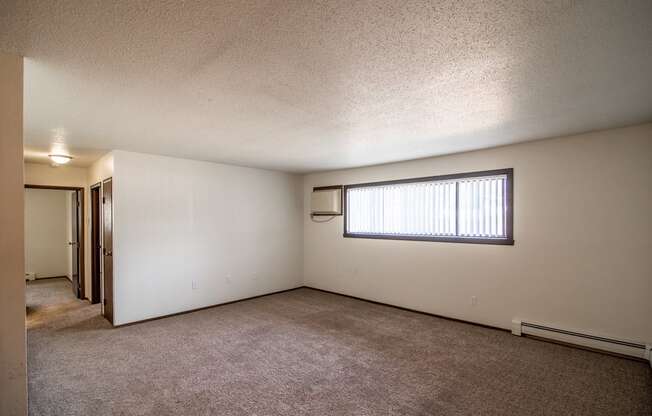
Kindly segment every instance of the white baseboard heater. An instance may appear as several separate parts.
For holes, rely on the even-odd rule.
[[[650,362],[652,367],[652,360],[651,353],[652,345],[640,342],[631,341],[611,338],[589,333],[572,330],[557,328],[551,326],[514,319],[512,322],[512,334],[519,336],[524,335],[529,335],[595,349],[644,359]]]

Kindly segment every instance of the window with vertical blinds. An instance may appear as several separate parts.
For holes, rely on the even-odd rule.
[[[499,170],[404,180],[352,185],[345,186],[345,237],[379,238],[500,244],[513,244],[512,219],[512,169]]]

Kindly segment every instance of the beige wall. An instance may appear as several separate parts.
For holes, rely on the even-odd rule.
[[[68,186],[73,187],[83,187],[87,186],[87,181],[88,169],[69,166],[63,166],[53,167],[49,165],[41,164],[25,163],[25,184],[38,185]]]
[[[652,342],[652,254],[652,124],[638,126],[394,164],[308,175],[304,179],[304,278],[307,285],[442,315],[505,328],[516,318],[648,342]],[[455,173],[514,167],[514,246],[504,246],[343,238],[343,217],[325,223],[313,223],[309,217],[309,198],[312,187]],[[471,305],[471,296],[477,296],[477,305]]]
[[[30,273],[36,273],[36,278],[42,278],[67,275],[69,271],[70,255],[69,237],[71,212],[69,198],[69,192],[61,190],[37,189],[25,189],[25,272]]]
[[[23,203],[23,168],[22,159],[23,63],[22,57],[8,55],[0,53],[0,192],[2,196],[0,200],[0,275],[0,415],[7,416],[25,415],[27,411],[26,360],[25,335],[25,304]]]

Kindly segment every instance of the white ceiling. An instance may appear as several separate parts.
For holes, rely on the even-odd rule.
[[[342,168],[425,157],[652,120],[652,1],[441,1],[220,1],[4,1],[0,3],[0,49],[25,55],[25,143],[44,148],[56,139],[72,148],[122,149],[298,172]]]

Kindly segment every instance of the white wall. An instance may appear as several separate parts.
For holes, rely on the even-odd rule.
[[[114,151],[114,279],[115,321],[117,325],[300,286],[302,282],[302,197],[301,178],[293,175],[263,170],[120,151]],[[193,289],[193,280],[198,288]]]
[[[25,189],[25,273],[36,273],[37,278],[42,278],[68,275],[70,267],[70,248],[68,244],[70,232],[70,219],[71,215],[68,209],[70,196],[69,192],[60,190],[34,189]]]
[[[652,124],[637,126],[447,156],[379,166],[307,175],[304,179],[304,276],[306,285],[470,321],[507,328],[514,317],[643,341],[652,341],[652,216]],[[503,168],[514,167],[514,246],[503,246],[342,238],[343,220],[341,216],[327,223],[313,223],[309,217],[309,197],[313,186],[336,185]],[[471,296],[477,296],[478,304],[471,306]]]
[[[114,168],[114,161],[113,152],[106,154],[90,166],[87,171],[87,182],[89,186],[92,186],[103,181],[104,180],[112,177]]]
[[[23,57],[0,53],[0,241],[0,416],[22,416],[27,414],[26,350],[25,325],[24,235],[24,202],[22,158],[23,160]]]

